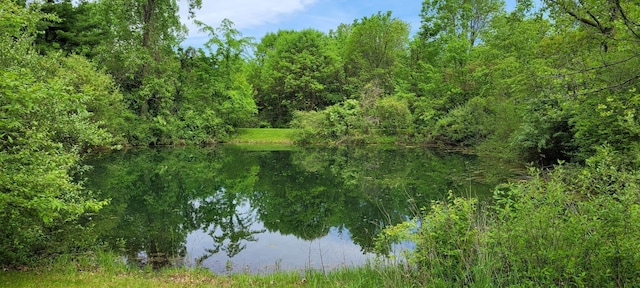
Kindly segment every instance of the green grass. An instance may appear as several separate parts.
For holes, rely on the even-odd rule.
[[[291,129],[265,128],[237,128],[237,134],[233,136],[228,142],[231,143],[240,143],[263,144],[293,144],[293,136],[296,132],[296,129]]]
[[[170,269],[156,271],[128,267],[115,256],[103,255],[87,260],[64,260],[57,263],[34,269],[23,269],[23,271],[0,271],[0,287],[58,287],[148,287],[152,288],[171,287],[343,287],[403,287],[410,286],[411,279],[406,278],[399,266],[392,266],[376,267],[369,265],[353,268],[344,268],[325,273],[317,270],[302,271],[278,272],[262,275],[237,274],[227,275],[217,275],[205,269],[188,268]]]
[[[227,143],[243,145],[252,150],[291,150],[286,146],[294,144],[294,135],[300,131],[299,129],[281,128],[238,128],[235,135],[230,138]],[[385,145],[398,145],[398,140],[396,136],[373,135],[368,135],[365,142],[366,144]],[[259,143],[260,146],[256,147],[250,147]],[[329,143],[327,142],[319,142],[322,143]]]
[[[231,145],[235,147],[240,148],[247,151],[292,151],[300,148],[296,146],[288,143],[287,144],[259,143],[231,143],[225,145]]]
[[[372,144],[385,145],[396,145],[398,141],[397,142],[397,137],[393,136],[376,135],[372,135],[368,141],[368,142]]]

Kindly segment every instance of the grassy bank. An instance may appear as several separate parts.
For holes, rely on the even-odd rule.
[[[296,129],[263,128],[239,128],[236,135],[231,138],[228,142],[231,143],[240,143],[263,144],[293,144],[293,136],[296,132]]]
[[[253,145],[258,144],[261,146],[270,145],[274,146],[276,150],[280,150],[278,146],[294,144],[295,140],[304,140],[303,143],[310,144],[346,144],[350,143],[363,144],[381,144],[394,145],[399,143],[397,137],[380,135],[375,133],[366,137],[357,137],[353,139],[347,137],[338,141],[327,138],[304,139],[304,132],[299,129],[285,128],[238,128],[235,135],[230,138],[226,143],[239,144],[249,144]]]
[[[344,268],[325,274],[321,271],[302,271],[280,272],[264,275],[235,274],[231,275],[216,275],[205,269],[167,269],[158,271],[144,270],[128,267],[123,264],[98,264],[85,261],[70,261],[26,271],[6,271],[0,272],[0,287],[41,287],[44,282],[47,287],[202,287],[398,287],[409,286],[409,279],[404,279],[400,270],[394,267],[378,268],[367,266],[356,268]],[[106,256],[107,262],[114,263],[115,256]]]

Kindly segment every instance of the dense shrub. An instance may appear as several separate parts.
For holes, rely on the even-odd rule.
[[[101,99],[114,97],[98,83],[87,89],[95,94],[68,86],[60,79],[51,78],[39,79],[34,71],[19,69],[15,72],[3,68],[0,72],[0,106],[4,107],[0,124],[0,218],[0,264],[21,264],[43,255],[74,252],[83,240],[63,238],[76,228],[75,221],[86,212],[98,210],[107,203],[92,200],[91,195],[72,179],[72,173],[76,168],[80,151],[94,145],[99,146],[113,144],[112,134],[100,127],[101,120],[87,110],[87,104]],[[53,59],[39,59],[44,63]]]
[[[495,192],[496,202],[487,209],[478,209],[474,200],[458,198],[432,204],[427,214],[413,224],[409,222],[385,230],[384,239],[415,242],[416,248],[408,252],[407,259],[420,284],[440,286],[455,285],[502,286],[523,285],[528,286],[619,287],[632,286],[640,282],[640,224],[637,220],[640,216],[640,173],[631,169],[609,148],[604,148],[587,161],[587,166],[582,168],[558,164],[553,171],[544,172],[534,170],[530,181],[512,184]]]
[[[13,266],[27,264],[38,258],[65,253],[71,254],[88,247],[94,235],[83,230],[78,220],[84,215],[95,211],[106,205],[106,201],[97,201],[74,180],[74,175],[83,170],[78,165],[80,152],[96,146],[107,147],[122,140],[117,136],[122,97],[117,91],[110,77],[101,72],[89,61],[79,56],[63,57],[53,54],[44,57],[35,52],[30,42],[33,38],[38,20],[56,18],[16,4],[12,1],[0,0],[0,118],[0,265]]]
[[[494,241],[487,247],[495,257],[497,274],[504,275],[505,284],[528,283],[538,285],[585,286],[594,287],[617,286],[627,286],[640,281],[640,270],[637,265],[640,260],[640,225],[636,220],[640,215],[640,192],[638,188],[640,176],[637,172],[625,169],[621,162],[614,160],[615,156],[610,150],[603,150],[589,160],[587,167],[579,169],[560,166],[546,176],[538,175],[527,183],[512,186],[505,192],[497,193],[498,203],[496,207],[497,222],[489,237]]]
[[[293,121],[292,119],[291,126],[294,128],[298,128],[298,131],[294,137],[294,141],[297,143],[301,143],[306,144],[311,143],[322,142],[321,135],[322,124],[324,116],[323,112],[311,111],[295,111]]]
[[[388,97],[379,100],[375,106],[375,115],[379,123],[379,127],[384,135],[397,135],[405,133],[410,133],[413,129],[413,118],[406,101],[400,100],[393,97]]]
[[[357,140],[360,136],[361,130],[363,126],[363,116],[357,100],[348,100],[342,103],[330,106],[319,112],[312,111],[310,112],[296,112],[293,120],[291,126],[302,130],[298,135],[296,141],[302,143],[325,142],[352,142]]]
[[[414,267],[410,270],[414,275],[415,281],[421,285],[434,286],[447,286],[447,283],[466,284],[473,283],[475,278],[474,271],[480,264],[479,256],[481,252],[480,240],[481,224],[477,222],[477,201],[474,199],[454,198],[450,192],[448,201],[436,201],[431,204],[430,209],[424,217],[386,229],[378,238],[378,251],[389,251],[385,247],[389,242],[400,241],[410,241],[415,243],[415,249],[405,253],[406,259]]]
[[[563,107],[563,100],[558,97],[551,97],[546,99],[538,99],[530,100],[524,113],[523,123],[512,137],[512,144],[520,150],[521,158],[527,161],[535,161],[544,165],[554,164],[558,159],[563,160],[569,160],[575,149],[573,145],[573,135],[570,120],[572,114]]]
[[[573,142],[574,146],[578,148],[575,155],[577,159],[583,160],[588,158],[594,154],[598,147],[605,144],[609,145],[619,151],[625,151],[630,155],[638,155],[638,144],[640,141],[640,121],[638,113],[640,106],[640,94],[634,91],[626,93],[614,93],[597,97],[586,95],[579,96],[578,100],[570,106],[573,112],[570,121],[574,135]]]

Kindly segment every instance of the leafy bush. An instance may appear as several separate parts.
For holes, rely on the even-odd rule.
[[[119,103],[121,98],[110,78],[100,72],[86,59],[76,56],[65,58],[56,55],[42,56],[37,54],[29,43],[39,20],[48,17],[33,9],[23,7],[12,1],[0,0],[0,52],[0,106],[2,110],[0,121],[0,228],[0,265],[22,265],[38,258],[63,253],[72,253],[84,248],[92,241],[91,233],[73,233],[84,229],[77,220],[84,215],[97,210],[106,205],[106,201],[97,201],[73,179],[74,173],[81,172],[77,165],[80,157],[78,152],[93,146],[106,146],[114,144]]]
[[[393,135],[406,134],[413,130],[413,118],[408,106],[408,102],[400,100],[393,97],[386,97],[376,102],[375,109],[375,116],[379,122],[379,126],[384,135]]]
[[[312,143],[322,142],[321,136],[321,132],[324,115],[322,112],[312,111],[294,111],[294,117],[290,125],[293,128],[299,128],[294,137],[294,142],[299,143],[307,144]]]
[[[640,121],[638,113],[640,109],[640,94],[633,89],[629,91],[624,93],[618,93],[594,97],[590,95],[584,95],[579,97],[578,101],[572,104],[573,117],[570,120],[574,134],[574,146],[579,147],[576,155],[578,159],[584,160],[595,154],[598,147],[605,144],[609,145],[619,151],[625,151],[630,155],[638,155],[638,142],[640,142]]]
[[[435,137],[466,145],[477,145],[491,134],[491,130],[492,125],[491,120],[496,114],[495,109],[486,98],[475,97],[463,105],[452,110],[445,116],[437,121],[433,133]]]
[[[556,163],[557,160],[569,160],[575,149],[572,145],[573,135],[570,122],[571,117],[571,113],[563,107],[563,100],[558,98],[553,97],[546,99],[538,99],[532,100],[528,103],[522,125],[515,133],[512,137],[512,145],[519,149],[523,159],[527,161],[535,161],[541,164],[548,165]]]
[[[450,191],[449,201],[436,201],[431,204],[428,213],[422,218],[385,229],[378,239],[377,251],[389,251],[384,244],[389,242],[408,241],[415,243],[415,249],[405,254],[408,262],[414,268],[415,279],[423,285],[436,286],[445,286],[449,283],[459,285],[472,283],[474,279],[474,268],[479,265],[480,233],[476,215],[477,211],[477,199],[454,198]]]
[[[106,145],[110,143],[111,138],[109,133],[99,128],[97,123],[93,123],[84,103],[78,99],[76,92],[58,84],[35,79],[31,71],[10,72],[0,70],[0,104],[3,108],[3,117],[0,121],[0,216],[0,264],[24,263],[36,256],[64,252],[74,249],[75,241],[61,241],[59,231],[71,228],[67,226],[84,213],[100,209],[106,203],[93,200],[69,175],[79,159],[78,150],[90,145]]]
[[[362,113],[357,100],[348,100],[340,104],[330,106],[319,112],[297,112],[292,123],[292,128],[297,128],[303,130],[297,137],[297,142],[305,143],[318,142],[335,142],[350,141],[348,142],[358,141],[359,133],[362,128]]]
[[[640,224],[635,220],[640,216],[639,193],[640,176],[637,172],[616,168],[620,163],[614,160],[611,150],[603,150],[596,157],[589,160],[589,165],[582,169],[572,169],[561,165],[544,177],[540,175],[527,183],[513,186],[505,192],[497,192],[498,205],[496,209],[497,224],[491,232],[491,245],[487,247],[496,258],[495,274],[504,275],[501,285],[527,283],[538,286],[552,285],[601,287],[610,286],[627,286],[640,281],[640,271],[637,264],[640,260]]]
[[[554,170],[544,173],[533,169],[531,181],[511,184],[495,191],[496,202],[488,209],[478,209],[474,200],[458,198],[432,204],[427,214],[417,222],[407,222],[387,229],[378,240],[413,241],[417,248],[408,252],[407,259],[421,285],[490,286],[523,286],[621,287],[632,286],[640,282],[640,224],[637,220],[640,216],[640,172],[624,167],[632,167],[610,148],[605,147],[587,161],[587,166],[582,168],[563,165],[556,166]]]

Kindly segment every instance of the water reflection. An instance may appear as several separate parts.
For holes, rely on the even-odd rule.
[[[362,253],[360,247],[352,242],[347,230],[336,227],[330,228],[327,234],[312,240],[305,240],[294,235],[284,235],[280,233],[267,231],[261,222],[255,222],[248,228],[253,231],[261,231],[249,239],[245,239],[241,244],[242,249],[237,250],[237,254],[230,255],[226,253],[213,253],[208,247],[218,247],[233,240],[215,236],[223,236],[222,231],[215,231],[198,230],[189,234],[187,238],[188,255],[198,260],[200,265],[207,267],[217,273],[241,272],[262,273],[284,270],[305,268],[322,269],[331,269],[346,265],[350,266],[363,264],[375,255]],[[252,210],[250,206],[240,207],[240,209]]]
[[[500,174],[479,167],[494,167],[473,156],[416,149],[362,148],[311,148],[286,151],[252,151],[232,146],[210,148],[145,149],[101,155],[86,161],[95,168],[89,173],[86,185],[102,197],[111,199],[111,204],[93,219],[96,231],[104,241],[131,259],[158,267],[177,261],[189,265],[201,265],[217,272],[266,272],[280,269],[329,268],[362,264],[372,257],[373,237],[386,225],[398,223],[417,213],[432,200],[444,198],[449,189],[459,194],[486,197],[495,183],[480,180],[478,174]]]

